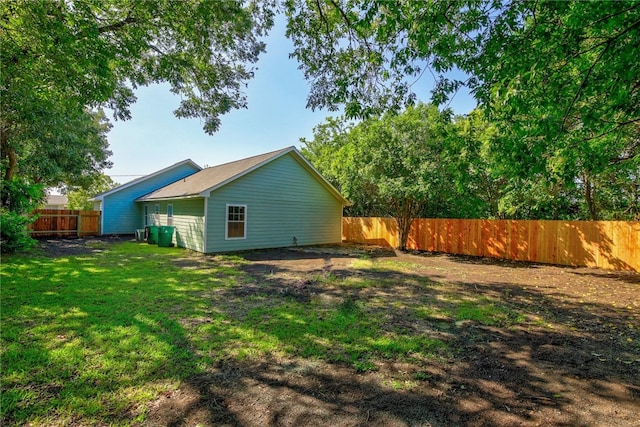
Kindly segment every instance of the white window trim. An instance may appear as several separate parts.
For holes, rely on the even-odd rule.
[[[153,220],[151,225],[157,226],[160,225],[160,204],[155,204],[154,209]]]
[[[167,225],[169,226],[173,226],[174,211],[173,210],[173,204],[168,204],[167,207]]]
[[[226,204],[225,211],[225,240],[242,240],[246,239],[247,235],[248,213],[248,208],[246,204],[236,204],[230,203],[232,204]],[[244,237],[228,237],[229,211],[229,207],[244,207]]]

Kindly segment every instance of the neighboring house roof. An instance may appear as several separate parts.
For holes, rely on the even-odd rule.
[[[64,206],[68,205],[68,199],[66,195],[58,195],[54,194],[52,195],[47,195],[46,200],[46,206]]]
[[[350,205],[349,201],[344,198],[302,155],[295,147],[291,146],[280,150],[204,169],[196,173],[139,198],[135,201],[146,201],[198,197],[208,197],[211,192],[241,177],[266,164],[289,153],[293,155],[295,159],[339,200],[345,205]]]
[[[112,189],[97,195],[91,200],[96,201],[101,201],[107,196],[120,191],[137,184],[145,181],[149,179],[153,178],[179,166],[187,164],[192,166],[199,171],[203,169],[201,167],[190,159],[186,159],[148,175],[135,179]]]

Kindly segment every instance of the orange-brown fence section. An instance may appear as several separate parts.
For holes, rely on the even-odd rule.
[[[33,237],[52,236],[64,237],[75,236],[88,236],[100,234],[100,211],[72,210],[39,209],[34,212],[39,216],[30,226],[30,233]]]
[[[439,219],[417,219],[413,222],[407,245],[411,249],[477,256],[482,256],[562,265],[596,267],[607,269],[640,271],[640,222],[604,221],[501,220]],[[343,241],[373,244],[397,247],[399,234],[396,221],[391,218],[364,218],[348,217],[343,219]]]

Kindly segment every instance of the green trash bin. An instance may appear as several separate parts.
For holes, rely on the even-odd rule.
[[[175,227],[171,226],[162,226],[159,228],[158,239],[158,247],[172,247],[173,232]]]
[[[158,244],[159,228],[158,226],[151,225],[153,226],[148,226],[149,232],[147,238],[147,243],[152,244]]]

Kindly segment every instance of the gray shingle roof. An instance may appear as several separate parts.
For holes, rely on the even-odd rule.
[[[137,201],[144,201],[205,196],[203,194],[223,185],[251,171],[265,163],[291,151],[296,149],[293,147],[288,147],[283,149],[216,166],[206,168],[196,173],[178,181],[161,188],[137,199]]]

